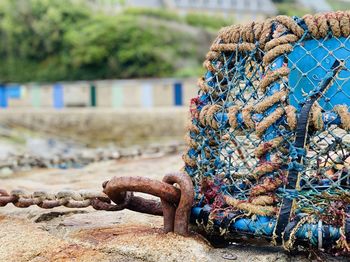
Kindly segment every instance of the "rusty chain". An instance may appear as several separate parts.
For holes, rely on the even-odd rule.
[[[19,208],[25,208],[36,205],[41,208],[49,209],[61,206],[72,208],[85,208],[91,206],[96,210],[115,211],[126,209],[148,214],[164,216],[164,226],[165,232],[174,232],[183,235],[188,235],[188,227],[190,211],[192,206],[194,195],[193,185],[191,180],[187,175],[179,173],[166,175],[162,181],[158,181],[142,177],[115,177],[108,181],[102,183],[103,192],[94,192],[83,190],[76,191],[68,190],[60,191],[55,194],[44,191],[37,191],[32,193],[28,193],[23,190],[14,190],[9,193],[6,190],[0,189],[0,207],[3,207],[10,203]],[[150,194],[160,198],[162,202],[155,200],[142,198],[133,194],[134,191]],[[177,184],[179,188],[172,185]]]
[[[2,207],[6,205],[11,203],[15,206],[21,208],[26,208],[35,205],[45,209],[49,209],[61,206],[64,206],[70,208],[83,208],[91,206],[98,210],[103,210],[112,211],[117,210],[119,206],[112,204],[108,196],[101,192],[95,192],[83,190],[76,191],[68,190],[60,191],[56,193],[51,193],[44,191],[38,191],[31,193],[26,192],[23,190],[14,190],[9,193],[6,190],[0,189],[0,206]]]
[[[31,206],[37,206],[44,209],[50,209],[62,206],[70,208],[85,208],[90,206],[97,210],[112,211],[119,211],[125,209],[129,209],[134,211],[156,215],[163,215],[161,205],[159,201],[151,200],[146,200],[140,197],[134,196],[132,192],[124,192],[124,198],[122,202],[113,205],[111,200],[104,192],[98,192],[82,190],[75,191],[71,190],[65,190],[55,193],[51,193],[44,191],[38,191],[31,193],[26,192],[23,190],[12,190],[9,194],[5,189],[0,189],[0,207],[3,207],[10,203],[19,208],[27,208]]]

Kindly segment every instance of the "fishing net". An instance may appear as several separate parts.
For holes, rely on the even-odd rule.
[[[204,77],[199,79],[199,96],[191,100],[191,119],[186,137],[188,148],[183,156],[185,167],[195,186],[195,205],[192,211],[192,222],[202,228],[209,235],[218,235],[230,240],[246,237],[265,238],[282,245],[289,250],[302,246],[312,246],[325,250],[349,253],[350,233],[350,114],[349,110],[350,102],[350,12],[334,12],[314,15],[306,15],[302,18],[282,16],[244,25],[234,25],[222,29],[212,45],[204,63],[207,71]]]

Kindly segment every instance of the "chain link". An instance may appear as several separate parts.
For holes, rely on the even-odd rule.
[[[0,207],[6,206],[7,204],[11,203],[15,206],[21,208],[26,208],[35,205],[45,209],[50,209],[55,207],[64,206],[70,208],[85,208],[91,206],[97,210],[116,211],[124,208],[124,206],[113,205],[107,195],[101,192],[96,192],[84,190],[75,191],[69,190],[60,191],[55,194],[44,191],[37,191],[32,193],[28,193],[23,190],[14,190],[9,193],[6,190],[0,189]]]
[[[43,191],[37,191],[32,193],[28,193],[23,190],[14,190],[9,194],[6,190],[0,189],[0,207],[3,207],[10,203],[19,208],[26,208],[35,205],[41,208],[48,209],[61,206],[72,208],[85,208],[91,206],[96,210],[117,211],[125,209],[148,214],[164,216],[164,228],[165,232],[174,232],[183,235],[188,235],[188,225],[190,212],[194,196],[194,192],[192,182],[189,176],[180,173],[166,175],[162,181],[153,180],[148,178],[140,177],[115,177],[108,181],[105,181],[102,185],[104,193],[100,192],[94,192],[83,190],[76,191],[66,190],[54,194]],[[161,198],[161,201],[143,198],[138,196],[134,196],[134,192],[138,192],[147,193]],[[178,184],[180,188],[175,187],[174,184]]]

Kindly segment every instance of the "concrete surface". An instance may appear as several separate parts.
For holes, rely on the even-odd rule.
[[[274,247],[242,245],[235,244],[225,248],[214,248],[208,244],[206,240],[194,233],[188,238],[162,232],[162,218],[148,215],[141,214],[126,210],[115,212],[96,211],[91,208],[78,209],[58,208],[46,210],[35,207],[20,209],[8,205],[0,209],[0,261],[34,261],[124,261],[216,261],[220,262],[227,261],[223,256],[238,261],[262,262],[267,261],[307,261],[303,256],[289,257],[280,248]],[[56,169],[34,170],[28,172],[15,174],[5,179],[0,179],[0,188],[13,189],[24,189],[30,191],[43,189],[54,192],[64,189],[88,189],[97,190],[101,188],[101,183],[113,176],[119,176],[126,175],[131,176],[140,175],[160,180],[164,174],[179,170],[182,165],[180,154],[161,158],[137,160],[108,161],[91,164],[82,169],[54,170]]]

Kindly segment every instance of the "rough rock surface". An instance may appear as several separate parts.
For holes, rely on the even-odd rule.
[[[77,209],[58,208],[51,210],[45,210],[35,207],[20,209],[8,205],[0,210],[0,261],[117,261],[228,261],[232,260],[241,261],[307,261],[302,256],[290,257],[279,248],[262,246],[234,245],[224,248],[213,248],[202,237],[194,234],[189,239],[170,233],[165,235],[162,231],[162,218],[133,212],[126,210],[115,212],[96,211],[91,208]],[[156,179],[161,179],[163,175],[180,169],[182,164],[180,155],[161,158],[102,162],[92,164],[82,169],[54,170],[35,170],[25,173],[19,173],[0,180],[0,187],[9,190],[17,188],[31,191],[45,189],[49,191],[56,192],[62,189],[99,189],[102,182],[113,176],[129,175],[130,176],[141,175]],[[329,258],[330,261],[337,258]]]

